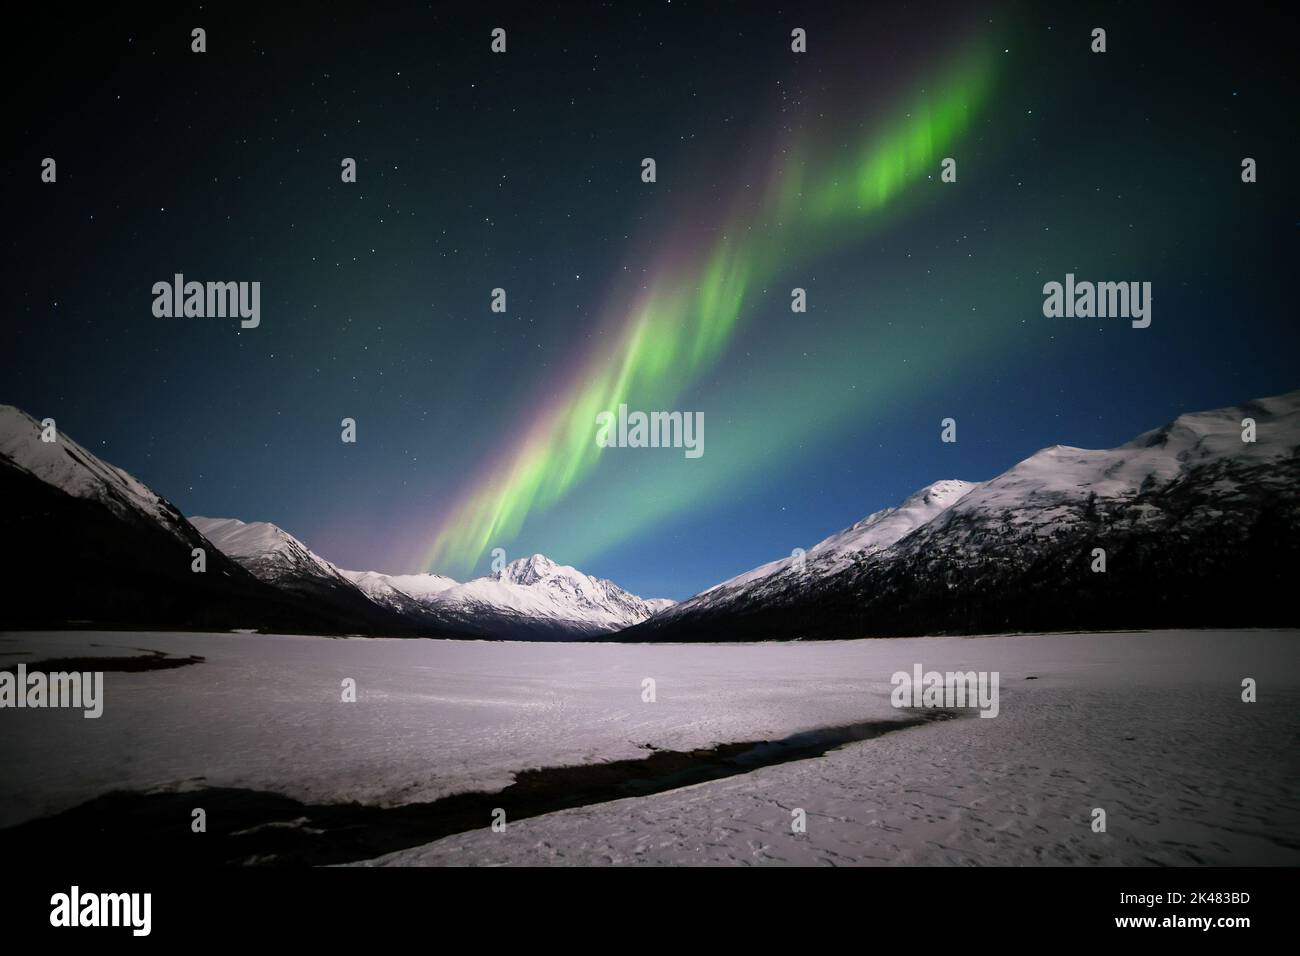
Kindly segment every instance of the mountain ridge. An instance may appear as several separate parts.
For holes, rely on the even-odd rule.
[[[750,640],[1143,627],[1295,624],[1298,616],[1287,598],[1284,570],[1297,564],[1300,523],[1300,391],[1182,416],[1112,449],[1090,450],[1060,444],[1043,448],[985,483],[955,483],[951,499],[895,540],[841,554],[852,559],[827,570],[813,559],[824,543],[849,538],[855,529],[883,522],[941,482],[925,487],[894,508],[881,510],[808,550],[802,571],[787,557],[737,576],[619,634],[622,640]],[[1256,419],[1257,441],[1242,441],[1244,418]],[[1093,573],[1095,547],[1106,550],[1107,570]],[[1234,604],[1233,588],[1259,595],[1253,603]]]
[[[0,605],[0,628],[86,627],[203,630],[245,629],[299,633],[414,633],[409,623],[371,604],[337,593],[308,596],[286,592],[262,582],[218,549],[173,505],[123,470],[103,461],[60,431],[46,441],[41,423],[14,406],[0,404],[0,579],[5,581],[7,597]],[[204,571],[195,571],[195,551],[202,551]]]
[[[463,583],[438,575],[387,575],[379,572],[343,570],[314,552],[290,533],[271,523],[195,516],[191,522],[224,553],[262,581],[284,589],[312,593],[326,587],[353,589],[378,605],[422,623],[439,624],[486,637],[518,637],[528,639],[580,638],[615,631],[648,618],[667,599],[655,599],[654,605],[604,579],[598,579],[539,554],[521,558],[489,574]]]
[[[42,424],[13,406],[0,405],[0,572],[15,595],[0,610],[2,626],[237,627],[294,632],[617,640],[736,640],[1187,626],[1289,626],[1297,623],[1286,575],[1300,563],[1300,390],[1212,410],[1184,414],[1109,450],[1048,445],[985,482],[943,478],[798,552],[734,576],[680,603],[639,597],[608,581],[534,553],[465,583],[433,574],[394,575],[341,569],[272,523],[184,516],[173,504],[64,435],[44,442]],[[190,573],[191,554],[198,547],[207,552],[207,572]],[[1255,419],[1256,441],[1243,441],[1244,418]],[[1093,571],[1099,547],[1108,566]]]

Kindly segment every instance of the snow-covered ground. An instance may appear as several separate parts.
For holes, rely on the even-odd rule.
[[[0,827],[65,809],[109,790],[188,786],[233,786],[277,791],[312,802],[355,800],[389,805],[508,785],[521,769],[646,756],[645,744],[681,751],[729,741],[779,738],[800,730],[902,716],[889,703],[889,677],[898,669],[1000,671],[1000,716],[938,722],[849,745],[830,754],[674,791],[511,822],[502,834],[485,828],[387,856],[380,863],[1224,863],[1300,863],[1300,793],[1295,742],[1300,731],[1300,633],[1271,631],[1209,631],[877,640],[828,643],[696,645],[536,644],[210,634],[0,633],[0,662],[157,650],[207,661],[171,670],[106,674],[104,716],[92,721],[71,710],[0,711]],[[1259,681],[1258,703],[1240,702],[1242,677]],[[807,810],[807,834],[791,833],[792,809]],[[341,702],[340,681],[357,680],[358,702]],[[1106,834],[1089,828],[1095,806],[1109,814]],[[656,680],[656,702],[641,701],[645,677]]]

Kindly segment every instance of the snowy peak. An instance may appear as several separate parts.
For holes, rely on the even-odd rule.
[[[613,632],[644,620],[671,603],[665,600],[645,601],[615,585],[536,554],[516,561],[494,574],[464,584],[435,574],[388,575],[371,571],[343,571],[273,523],[200,516],[187,521],[178,510],[126,472],[103,461],[58,431],[54,441],[42,441],[42,424],[17,408],[0,404],[0,479],[64,503],[68,497],[90,500],[106,508],[105,550],[144,530],[149,546],[130,545],[156,559],[157,541],[147,536],[160,528],[183,544],[176,566],[184,569],[186,587],[205,581],[244,590],[233,596],[217,587],[210,604],[275,622],[282,628],[292,615],[335,626],[382,633],[435,632],[489,637],[572,638]],[[209,576],[190,578],[190,549],[205,545],[221,556]],[[147,582],[159,580],[152,565],[140,574],[144,606],[158,603]],[[216,612],[203,605],[201,587],[192,596],[199,616]],[[110,594],[124,590],[120,581],[104,588]],[[252,578],[275,588],[264,592]],[[180,591],[173,581],[164,590]]]
[[[921,509],[941,510],[954,503],[974,487],[976,483],[953,479],[947,479],[934,482],[911,495],[904,501],[898,510]]]
[[[683,613],[703,604],[739,599],[750,590],[770,587],[777,576],[796,571],[822,577],[841,571],[863,557],[888,548],[956,503],[978,485],[967,481],[948,479],[935,482],[915,492],[899,505],[874,512],[853,525],[822,540],[804,553],[802,569],[797,557],[792,555],[768,563],[730,579],[677,606],[673,613]]]
[[[73,497],[98,501],[120,518],[139,517],[162,524],[183,540],[188,538],[184,519],[175,508],[125,471],[108,464],[57,430],[54,442],[42,441],[42,425],[20,409],[7,405],[0,405],[0,455],[31,475]]]
[[[457,584],[454,580],[436,575],[402,575],[392,576],[372,571],[351,571],[339,569],[339,573],[374,603],[407,616],[418,618],[426,617],[429,607],[429,599],[444,590]]]
[[[977,487],[976,483],[952,479],[945,479],[933,483],[913,493],[899,505],[876,512],[849,528],[818,543],[807,553],[812,557],[826,559],[827,565],[839,565],[859,554],[875,552],[889,547],[955,504]]]
[[[422,602],[458,584],[453,578],[430,574],[390,575],[372,571],[352,571],[340,569],[341,574],[374,599],[384,603],[400,597]]]
[[[1058,526],[1075,518],[1072,509],[1089,499],[1122,504],[1181,480],[1194,470],[1210,465],[1242,467],[1265,464],[1273,459],[1294,457],[1300,447],[1300,390],[1285,395],[1214,410],[1183,415],[1116,448],[1096,451],[1057,444],[1043,449],[969,493],[944,518],[943,523],[1017,513],[1016,524]],[[1256,441],[1243,441],[1243,420],[1255,421]]]
[[[1285,455],[1300,439],[1300,389],[1280,396],[1254,400],[1243,405],[1181,415],[1168,424],[1139,436],[1114,451],[1154,449],[1185,464],[1195,464],[1226,457],[1239,458],[1243,456],[1260,459]],[[1248,418],[1256,423],[1257,441],[1242,442],[1243,421]],[[1270,433],[1277,440],[1264,441],[1264,433]]]
[[[404,575],[382,575],[388,584],[419,601],[426,601],[443,592],[460,584],[455,579],[437,574],[406,574]]]
[[[3,577],[16,593],[0,610],[7,621],[45,626],[87,621],[127,627],[223,629],[233,627],[308,633],[417,633],[411,621],[383,610],[332,571],[332,567],[275,526],[216,520],[207,524],[209,539],[166,501],[124,470],[107,464],[59,431],[45,430],[34,418],[10,406],[0,406],[0,517],[6,529],[0,550]],[[193,573],[193,548],[207,549],[206,573]],[[421,633],[447,633],[446,629],[421,620]],[[211,538],[221,538],[236,556],[227,555]]]
[[[332,582],[344,580],[334,565],[314,553],[295,537],[277,526],[267,522],[246,522],[232,518],[213,518],[197,516],[190,521],[209,541],[260,579],[269,583],[278,583],[289,577],[310,577],[327,579]]]
[[[208,538],[230,556],[239,558],[263,555],[275,552],[295,555],[304,552],[311,555],[325,567],[329,564],[308,549],[299,540],[274,524],[266,522],[247,522],[232,518],[213,518],[196,516],[190,520]]]
[[[192,522],[212,545],[260,580],[282,591],[303,596],[325,607],[326,602],[366,614],[381,614],[383,620],[419,629],[446,623],[428,615],[423,605],[392,585],[385,576],[371,572],[346,572],[309,549],[303,542],[276,525],[266,522],[246,522],[231,518],[194,517]]]
[[[387,575],[374,572],[341,571],[343,575],[376,602],[408,614],[416,607],[493,636],[537,637],[591,636],[615,631],[641,622],[674,603],[667,599],[644,600],[609,581],[592,577],[573,567],[559,564],[540,553],[517,560],[485,576],[463,583],[435,574]]]
[[[768,639],[803,635],[824,637],[1154,626],[1270,626],[1295,620],[1289,575],[1300,538],[1300,391],[1229,407],[1183,415],[1116,448],[1095,450],[1059,445],[1044,448],[984,483],[940,481],[816,544],[800,558],[784,558],[732,579],[653,617],[628,639],[651,634],[666,640]],[[1090,562],[1098,546],[1123,573],[1101,574]],[[1232,596],[1245,591],[1259,598],[1233,604]]]
[[[535,554],[530,557],[519,559],[490,575],[490,581],[527,588],[540,588],[566,597],[575,603],[592,607],[612,601],[640,600],[609,581],[592,577],[571,566],[558,564],[542,554]]]
[[[501,615],[513,623],[530,622],[558,630],[569,629],[582,634],[608,633],[641,622],[672,602],[662,598],[650,603],[607,580],[595,578],[571,566],[558,564],[540,553],[517,560],[487,576],[445,589],[431,599],[440,607],[460,610],[464,614],[487,619]]]
[[[493,573],[492,577],[499,581],[507,581],[526,586],[535,584],[555,573],[560,567],[542,554],[535,554],[530,557],[519,559]],[[565,568],[564,571],[574,571],[575,569]]]
[[[611,632],[645,620],[671,601],[646,602],[610,582],[594,578],[538,554],[515,561],[491,575],[463,583],[435,574],[390,575],[372,571],[344,571],[313,552],[292,535],[271,523],[199,517],[192,521],[211,543],[263,581],[290,589],[344,585],[361,593],[368,601],[412,619],[433,618],[492,636],[582,636]]]

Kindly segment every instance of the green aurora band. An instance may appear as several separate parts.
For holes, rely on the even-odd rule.
[[[755,291],[811,259],[857,240],[886,224],[908,187],[938,173],[939,164],[987,101],[993,86],[994,60],[984,46],[959,54],[943,73],[936,92],[916,95],[895,117],[850,150],[825,144],[797,142],[783,154],[759,200],[742,195],[720,229],[720,237],[689,265],[664,265],[628,306],[617,310],[601,346],[579,365],[569,384],[469,487],[470,491],[445,514],[423,566],[459,572],[472,569],[487,549],[505,544],[517,534],[530,514],[547,509],[565,496],[596,467],[603,450],[595,441],[597,414],[624,405],[645,410],[667,408],[722,354]]]

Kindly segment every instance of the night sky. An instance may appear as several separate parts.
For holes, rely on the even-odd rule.
[[[0,400],[57,420],[62,431],[193,514],[275,522],[343,568],[483,574],[495,546],[512,558],[538,551],[645,595],[680,598],[824,537],[940,478],[988,479],[1048,444],[1111,447],[1177,415],[1300,388],[1300,331],[1292,286],[1298,249],[1293,31],[1234,3],[1215,15],[1022,5],[622,3],[351,7],[323,13],[183,5],[11,22],[3,206],[7,237]],[[598,449],[581,426],[613,398],[640,409],[703,411],[705,455],[689,461],[679,449]],[[1084,280],[1152,282],[1152,327],[1134,330],[1126,319],[1044,318],[1042,285],[1069,272]],[[241,331],[237,318],[155,318],[151,286],[179,272],[196,281],[261,281],[261,327]],[[958,442],[940,443],[940,419],[957,419]],[[794,286],[808,289],[808,313],[790,312]],[[957,159],[957,182],[940,182],[939,159]],[[790,52],[792,28],[808,30],[808,53]],[[507,53],[491,54],[489,32],[507,29]],[[207,53],[191,53],[191,28],[207,29]],[[342,158],[358,160],[358,182],[340,182]],[[1106,54],[1088,49],[1095,26],[1108,29]],[[357,420],[357,444],[339,441],[343,417]],[[1239,164],[1257,159],[1259,182],[1242,184]],[[56,184],[39,180],[45,156],[58,160]],[[489,310],[493,288],[507,289],[507,313]],[[642,158],[657,160],[657,183],[641,182]]]

